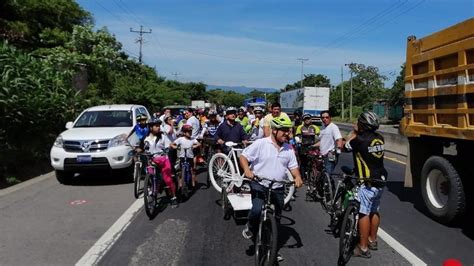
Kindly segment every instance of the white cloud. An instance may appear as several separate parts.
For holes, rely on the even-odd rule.
[[[337,48],[329,48],[262,41],[247,38],[223,36],[216,34],[203,34],[186,32],[154,25],[147,25],[146,29],[153,28],[153,33],[144,35],[146,41],[143,47],[143,54],[144,62],[157,68],[159,72],[172,79],[171,72],[180,72],[179,80],[184,81],[201,81],[209,84],[224,85],[244,85],[250,87],[268,87],[281,88],[300,79],[300,64],[295,58],[304,57],[311,59],[305,65],[305,73],[320,73],[328,76],[334,84],[340,82],[340,69],[345,63],[354,62],[378,66],[382,69],[392,69],[397,70],[399,65],[404,61],[404,48],[397,52],[389,51],[377,51],[370,47],[365,51]],[[125,49],[138,54],[138,46],[135,42],[137,35],[130,32],[127,26],[137,24],[124,22],[118,23],[114,20],[104,23],[123,45]]]

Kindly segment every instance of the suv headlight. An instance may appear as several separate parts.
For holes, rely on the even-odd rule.
[[[113,138],[109,141],[108,145],[109,149],[110,147],[114,147],[126,145],[128,144],[128,142],[126,138],[126,134],[122,134]]]
[[[54,142],[53,146],[55,147],[62,148],[63,148],[63,144],[64,144],[62,136],[58,136]]]

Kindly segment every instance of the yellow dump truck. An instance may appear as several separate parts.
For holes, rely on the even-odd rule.
[[[408,139],[409,143],[405,182],[406,187],[420,187],[424,202],[430,214],[437,220],[443,223],[448,223],[461,216],[465,213],[468,202],[472,202],[472,187],[474,176],[474,17],[460,23],[420,39],[413,36],[408,37],[406,59],[405,92],[406,105],[404,109],[404,116],[400,124],[400,130]]]

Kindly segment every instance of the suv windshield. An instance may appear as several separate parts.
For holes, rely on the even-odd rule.
[[[80,116],[74,127],[130,127],[133,125],[132,116],[132,111],[87,111]]]

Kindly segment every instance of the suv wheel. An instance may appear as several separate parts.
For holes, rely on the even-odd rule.
[[[69,172],[61,170],[57,170],[55,171],[56,177],[59,183],[64,184],[70,184],[72,179],[74,176],[74,172]]]

